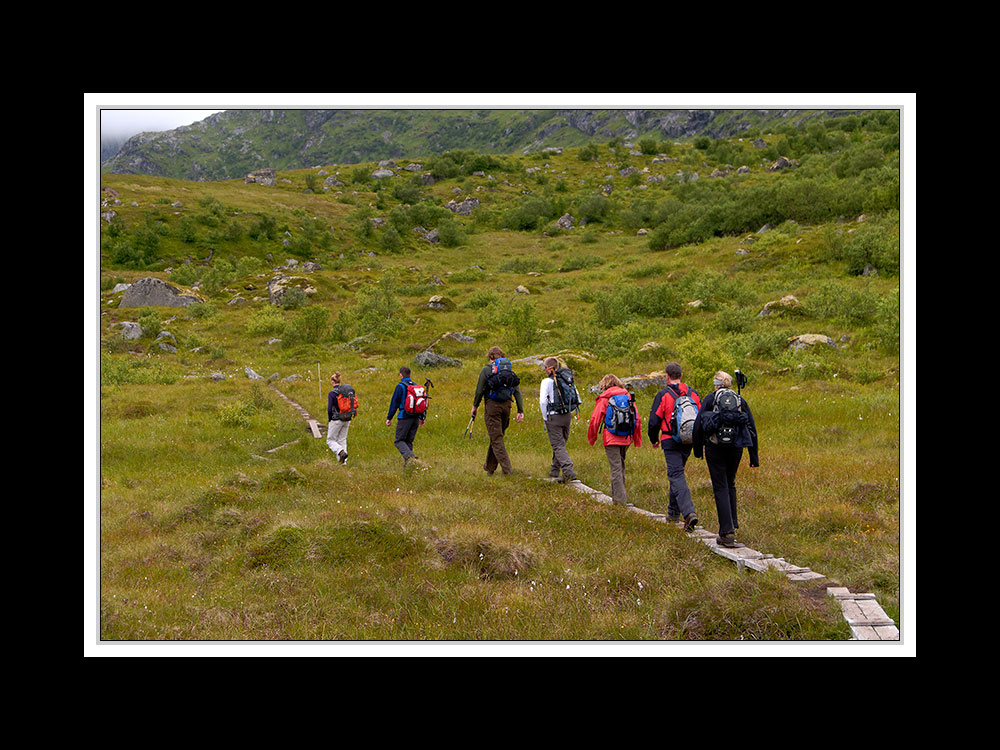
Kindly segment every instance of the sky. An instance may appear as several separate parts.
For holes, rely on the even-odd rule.
[[[101,136],[105,137],[132,136],[141,132],[163,131],[193,124],[220,110],[186,109],[100,109]]]

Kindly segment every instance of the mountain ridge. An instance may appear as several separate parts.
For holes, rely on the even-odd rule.
[[[351,164],[385,159],[425,157],[456,149],[469,149],[497,153],[527,153],[552,146],[572,147],[617,138],[683,139],[702,136],[731,137],[756,129],[801,124],[813,118],[855,114],[858,110],[741,109],[679,110],[611,109],[507,109],[485,110],[422,109],[376,110],[354,109],[258,109],[221,111],[193,124],[166,131],[140,133],[128,139],[115,154],[102,162],[102,172],[159,176],[198,181],[236,179],[257,168],[298,169],[327,164]]]

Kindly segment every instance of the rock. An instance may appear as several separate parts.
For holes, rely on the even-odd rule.
[[[120,283],[115,285],[115,287],[111,291],[112,294],[124,291],[128,289],[132,285],[125,283]]]
[[[217,382],[221,381],[226,379],[224,374],[220,372],[214,372],[209,376],[212,381]]]
[[[470,216],[474,208],[478,207],[481,203],[477,199],[469,197],[459,203],[453,200],[448,202],[444,207],[447,208],[458,215],[465,216]]]
[[[395,176],[395,172],[390,169],[379,168],[373,171],[372,176],[377,179],[390,178]]]
[[[699,308],[703,306],[703,302],[701,299],[697,299],[686,303],[688,307],[695,308],[695,309]]]
[[[834,349],[837,348],[835,343],[829,336],[818,334],[801,334],[790,338],[788,338],[789,344],[788,348],[794,351],[798,351],[818,345],[826,345]]]
[[[435,177],[431,174],[428,173],[421,176],[422,184],[425,186],[435,185],[436,181]]]
[[[297,374],[293,374],[282,379],[282,382],[287,382],[292,383],[297,381],[301,379],[301,376]]]
[[[462,367],[462,361],[444,356],[431,351],[424,351],[417,354],[413,360],[416,365],[424,367],[438,367],[442,366],[455,367]]]
[[[775,311],[788,310],[788,311],[801,309],[801,305],[797,298],[792,295],[787,295],[778,300],[772,301],[765,304],[758,317],[765,317]]]
[[[141,337],[141,327],[138,323],[126,321],[119,324],[122,329],[122,338],[126,340],[133,340]]]
[[[424,239],[433,244],[439,243],[439,234],[437,229],[432,230],[424,234]]]
[[[520,294],[529,295],[531,291],[523,285],[519,285],[515,290],[515,294]]]
[[[641,352],[652,351],[661,348],[662,345],[655,341],[651,341],[644,344],[639,350]]]
[[[773,229],[772,225],[768,223],[761,227],[756,233],[757,235],[761,235]]]
[[[427,307],[437,310],[451,310],[455,308],[454,302],[441,295],[433,295],[428,302]]]
[[[241,296],[236,296],[230,300],[227,304],[230,305],[235,305],[242,304],[246,303],[246,299]]]
[[[785,157],[779,157],[775,162],[768,167],[768,171],[773,172],[788,168],[792,166],[792,162]]]
[[[558,227],[568,230],[573,228],[574,222],[574,218],[570,214],[566,213],[558,219],[556,223]]]
[[[288,291],[293,288],[301,289],[306,295],[315,294],[316,290],[311,286],[309,280],[304,277],[298,276],[281,275],[273,278],[268,282],[267,287],[270,304],[275,305],[280,304],[281,300]]]
[[[642,228],[637,231],[637,236],[644,237],[642,236],[647,236],[649,233],[648,229]]]
[[[423,170],[423,165],[415,163],[411,163],[404,167],[405,171],[417,172]]]
[[[873,264],[867,264],[863,270],[862,275],[867,277],[878,276],[879,274],[878,270]]]
[[[666,386],[667,382],[666,373],[662,372],[652,373],[645,375],[630,376],[621,379],[627,390],[633,391],[651,388],[658,390]],[[592,385],[589,390],[593,395],[600,395],[600,389],[598,385]]]
[[[176,343],[176,339],[174,335],[168,331],[163,330],[159,332],[156,338],[154,339],[154,343],[160,342],[160,341],[165,339],[169,339]]]
[[[264,380],[264,378],[258,374],[247,365],[244,369],[247,378],[254,380]]]
[[[174,345],[164,342],[159,342],[158,346],[160,349],[169,353],[176,353],[178,349]]]
[[[328,188],[331,187],[343,187],[344,183],[339,180],[336,176],[331,175],[324,180],[323,186]]]
[[[746,174],[750,172],[750,168],[745,165],[741,165],[736,171],[736,175]]]
[[[254,183],[268,186],[272,186],[276,184],[276,170],[273,168],[262,168],[249,173],[245,177],[245,184]]]
[[[762,138],[758,138],[753,141],[753,148],[760,149],[767,148],[768,144]]]
[[[201,298],[192,293],[186,293],[177,287],[154,277],[148,277],[137,281],[127,288],[118,307],[133,307],[154,306],[181,307],[190,305],[197,302],[202,302]]]

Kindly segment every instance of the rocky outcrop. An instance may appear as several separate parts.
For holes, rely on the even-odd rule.
[[[148,277],[134,282],[123,294],[119,307],[138,307],[151,306],[184,307],[203,300],[193,292],[188,292],[159,279],[152,277]]]
[[[788,339],[789,344],[788,348],[794,351],[798,351],[820,345],[825,345],[835,349],[837,348],[836,344],[829,336],[818,334],[801,334]]]
[[[267,186],[274,186],[276,183],[276,170],[273,168],[262,168],[246,174],[244,180],[245,184],[255,183]]]

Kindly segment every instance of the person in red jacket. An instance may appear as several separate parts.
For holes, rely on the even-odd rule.
[[[603,431],[603,445],[610,465],[612,498],[616,505],[629,506],[625,485],[625,458],[627,449],[631,445],[641,446],[642,431],[640,418],[632,396],[624,387],[622,382],[612,374],[607,374],[599,383],[600,394],[597,398],[588,426],[588,441],[591,445],[595,444],[599,432]]]

